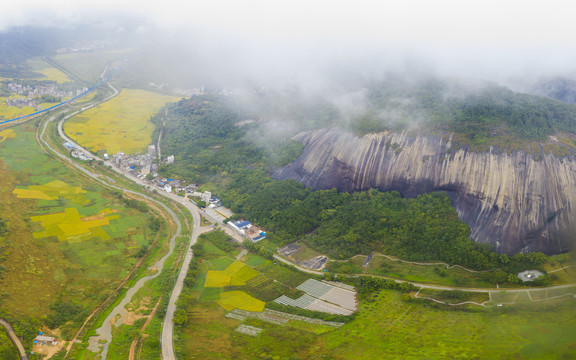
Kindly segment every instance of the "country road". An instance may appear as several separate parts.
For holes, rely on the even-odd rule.
[[[169,300],[163,325],[161,342],[162,346],[162,360],[176,360],[173,343],[173,320],[176,307],[176,302],[183,288],[183,283],[193,256],[190,246],[196,243],[201,228],[200,211],[196,206],[186,199],[174,194],[159,191],[158,194],[183,205],[193,216],[193,229],[184,259]],[[168,209],[164,204],[143,193],[130,190],[108,183],[106,179],[82,166],[49,145],[47,141],[43,138],[48,124],[55,119],[56,113],[45,122],[39,138],[54,154],[91,178],[111,188],[129,192],[156,202]],[[506,288],[490,289],[455,287],[419,283],[411,283],[418,288],[422,289],[445,290],[457,290],[466,292],[485,293],[491,294],[496,291],[500,292],[505,291],[510,293],[519,292],[526,292],[533,289]],[[210,220],[222,226],[219,227],[237,240],[242,241],[242,237],[223,223],[221,218],[213,210],[201,213]],[[60,137],[80,149],[83,148],[67,137],[63,130],[63,123],[69,118],[91,108],[97,104],[92,104],[66,116],[58,122],[57,127]],[[147,182],[139,179],[114,166],[110,161],[104,161],[104,164],[116,172],[144,187],[150,186]],[[295,266],[298,270],[321,276],[322,272],[306,269],[278,255],[273,255],[276,260]],[[569,284],[542,288],[538,289],[549,289],[576,288],[576,284]],[[103,160],[84,149],[85,154],[90,158],[99,161]],[[108,84],[115,93],[102,101],[107,101],[117,95],[118,91],[112,85]],[[176,215],[172,212],[173,217],[180,230],[181,225]],[[400,283],[406,281],[395,279],[391,279]],[[567,295],[576,295],[569,292]]]
[[[191,212],[194,221],[192,234],[188,245],[188,249],[169,301],[162,331],[162,356],[164,360],[176,360],[173,349],[173,319],[176,308],[176,302],[182,290],[184,280],[193,254],[190,246],[196,243],[200,228],[200,216],[197,207],[181,197],[163,192],[158,193],[181,204]],[[108,187],[138,195],[161,205],[170,213],[178,228],[170,243],[170,251],[160,261],[158,273],[153,276],[141,279],[137,283],[129,292],[121,303],[112,314],[116,315],[121,313],[123,307],[144,283],[159,274],[163,263],[173,250],[176,237],[180,235],[181,224],[176,214],[162,203],[145,194],[126,189],[109,183],[96,174],[87,169],[52,147],[44,138],[48,124],[56,119],[56,113],[47,120],[38,136],[39,140],[57,156],[94,180]],[[96,105],[92,104],[66,116],[57,123],[58,132],[62,139],[83,150],[83,148],[66,136],[63,130],[63,124],[66,120]],[[107,346],[111,340],[111,329],[107,325],[105,320],[105,325],[99,334],[104,341],[102,355],[105,360],[107,353]],[[104,162],[116,172],[127,177],[142,186],[148,186],[144,182],[125,173],[108,162]],[[84,149],[84,154],[92,159],[101,161],[103,160]],[[106,101],[117,95],[118,91],[109,84],[114,91],[113,95],[102,101]]]
[[[10,339],[17,348],[19,353],[19,356],[21,360],[27,360],[28,358],[24,347],[22,343],[15,333],[13,328],[12,327],[9,323],[2,319],[0,319],[0,326],[4,327]]]

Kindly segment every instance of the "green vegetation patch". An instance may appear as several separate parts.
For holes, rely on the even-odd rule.
[[[227,257],[221,257],[210,261],[212,265],[212,270],[223,271],[227,269],[233,262],[235,261]]]
[[[249,254],[246,260],[246,264],[249,266],[254,267],[264,264],[267,260],[267,259],[259,255],[253,254]]]
[[[202,294],[200,300],[203,301],[216,301],[220,299],[220,295],[223,291],[221,287],[207,287],[205,286],[202,292]]]

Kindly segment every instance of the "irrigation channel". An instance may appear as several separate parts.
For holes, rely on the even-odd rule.
[[[95,352],[101,351],[100,356],[101,360],[106,359],[108,349],[112,339],[112,320],[116,319],[116,324],[120,324],[126,312],[125,305],[130,302],[132,298],[144,285],[148,281],[160,275],[165,261],[173,253],[176,239],[181,233],[182,226],[176,214],[163,203],[145,194],[120,187],[109,183],[99,175],[92,172],[74,161],[51,146],[45,138],[45,133],[49,123],[53,122],[58,114],[53,114],[44,124],[38,138],[52,153],[92,179],[99,182],[107,187],[130,193],[154,202],[163,207],[170,215],[177,225],[177,229],[170,240],[168,253],[148,269],[157,268],[157,272],[153,275],[147,276],[138,280],[134,286],[128,290],[125,296],[104,321],[103,325],[95,331],[98,335],[90,338],[89,349]],[[168,305],[162,333],[162,351],[164,360],[176,360],[173,349],[173,325],[172,321],[176,307],[175,303],[182,289],[183,282],[193,255],[190,246],[196,242],[199,233],[200,221],[198,210],[190,203],[183,204],[192,214],[194,221],[193,230],[188,249]],[[67,119],[93,107],[93,104],[67,115],[58,123],[59,134],[67,141],[72,141],[62,132],[62,123]],[[118,91],[108,83],[115,93],[101,102],[106,101],[117,95]],[[165,196],[182,204],[181,200],[163,193]],[[85,152],[91,159],[102,160],[86,151]],[[116,172],[122,174],[121,170],[113,167]],[[75,146],[80,147],[72,142]]]

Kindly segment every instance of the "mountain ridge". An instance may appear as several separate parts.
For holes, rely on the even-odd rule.
[[[530,251],[540,251],[549,254],[567,252],[574,241],[572,234],[574,214],[571,204],[576,200],[576,160],[573,155],[562,157],[543,152],[536,159],[533,154],[522,151],[504,153],[492,147],[486,152],[473,151],[466,147],[456,148],[451,140],[438,136],[408,135],[408,133],[385,132],[369,134],[359,137],[345,131],[334,129],[326,129],[301,133],[294,138],[305,145],[304,151],[296,161],[274,172],[273,177],[280,180],[295,179],[314,189],[337,188],[342,191],[357,191],[374,187],[384,191],[399,191],[402,195],[410,197],[433,191],[446,191],[452,196],[454,205],[460,218],[470,226],[472,238],[476,241],[492,245],[496,251],[509,254]]]

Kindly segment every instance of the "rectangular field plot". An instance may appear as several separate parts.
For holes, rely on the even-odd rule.
[[[64,212],[31,217],[32,222],[40,222],[44,230],[32,234],[36,238],[43,238],[55,236],[61,241],[83,241],[96,236],[100,237],[104,240],[109,240],[110,236],[103,230],[102,226],[109,225],[111,219],[117,219],[116,215],[108,217],[103,213],[89,217],[81,217],[76,208],[66,208]]]
[[[355,292],[335,287],[318,299],[320,299],[325,301],[336,305],[342,308],[349,310],[353,312],[357,310],[357,302]]]
[[[220,299],[216,302],[225,309],[229,311],[235,309],[237,309],[255,312],[260,312],[264,310],[265,303],[257,299],[256,299],[242,291],[231,291],[227,292],[222,292],[220,295]]]
[[[267,287],[269,285],[273,283],[273,280],[264,275],[259,275],[257,276],[252,278],[245,283],[247,287],[255,289]]]
[[[238,286],[246,285],[246,281],[247,281],[259,275],[257,271],[247,266],[241,262],[235,261],[222,271],[212,270],[208,271],[205,287],[215,287]]]
[[[347,309],[341,307],[327,302],[319,299],[314,299],[316,300],[309,305],[304,309],[310,310],[317,311],[334,314],[345,315],[351,315],[354,311]]]
[[[319,298],[327,293],[333,289],[333,286],[313,279],[310,279],[298,286],[297,289],[303,291],[308,294],[314,297]]]
[[[275,300],[278,303],[290,306],[300,307],[305,309],[343,315],[349,315],[355,312],[358,308],[358,304],[355,291],[343,288],[326,282],[321,282],[313,279],[309,279],[297,287],[297,289],[307,293],[296,300],[283,296]]]

